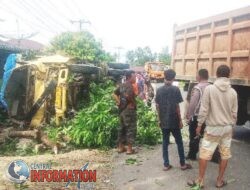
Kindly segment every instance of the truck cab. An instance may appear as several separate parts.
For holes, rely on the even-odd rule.
[[[145,70],[148,75],[151,81],[152,80],[161,81],[161,83],[164,79],[164,72],[167,68],[168,67],[161,62],[146,62],[145,65]]]

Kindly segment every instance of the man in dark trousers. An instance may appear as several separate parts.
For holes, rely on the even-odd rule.
[[[187,109],[187,113],[186,118],[188,122],[189,128],[189,151],[187,157],[187,159],[196,160],[197,152],[198,154],[199,147],[200,137],[199,139],[196,135],[197,121],[197,117],[199,112],[201,101],[202,96],[205,88],[209,85],[208,80],[209,77],[208,72],[206,69],[200,69],[197,74],[197,78],[198,84],[194,86],[191,92],[191,96],[189,104]]]
[[[185,163],[185,160],[183,142],[181,132],[183,126],[181,117],[179,104],[183,101],[180,91],[178,87],[172,85],[176,74],[174,70],[170,69],[164,72],[165,78],[165,84],[157,90],[156,95],[156,108],[158,113],[159,125],[162,130],[163,140],[163,154],[164,166],[163,170],[166,171],[172,168],[169,161],[168,149],[170,134],[171,132],[174,137],[177,145],[181,168],[182,170],[191,169],[191,165]]]
[[[136,132],[137,115],[136,114],[136,101],[135,99],[136,95],[133,88],[133,85],[136,81],[136,76],[134,71],[127,71],[126,74],[126,82],[120,85],[114,92],[113,96],[115,99],[116,103],[119,108],[120,116],[120,127],[118,131],[118,151],[119,153],[126,152],[127,154],[131,154],[135,153],[135,150],[131,148],[135,140]],[[127,144],[127,150],[125,147],[126,142]]]
[[[197,121],[198,121],[196,132],[197,135],[200,135],[203,123],[206,122],[206,126],[204,136],[202,142],[200,146],[199,161],[199,175],[197,179],[188,182],[188,185],[193,186],[197,186],[204,187],[204,182],[205,174],[207,166],[207,162],[212,159],[211,158],[218,146],[221,158],[219,165],[219,173],[216,182],[216,187],[220,188],[224,187],[227,183],[224,179],[224,175],[228,162],[229,158],[231,158],[231,143],[232,139],[233,127],[236,123],[237,118],[238,104],[237,93],[231,86],[229,76],[230,78],[230,68],[226,65],[220,65],[217,69],[216,74],[217,78],[213,85],[210,85],[205,88]]]

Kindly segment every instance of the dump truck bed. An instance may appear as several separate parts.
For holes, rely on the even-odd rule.
[[[250,6],[247,7],[204,19],[174,27],[174,41],[172,55],[172,66],[175,70],[177,74],[177,79],[182,80],[195,80],[196,73],[199,69],[204,68],[208,70],[212,81],[215,79],[217,67],[223,64],[229,65],[232,70],[232,76],[231,80],[232,84],[239,85],[250,86]]]

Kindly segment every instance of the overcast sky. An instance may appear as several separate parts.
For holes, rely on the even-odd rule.
[[[153,50],[159,52],[164,46],[169,46],[171,52],[172,42],[172,33],[174,24],[181,24],[217,14],[243,7],[250,5],[250,0],[174,0],[170,1],[164,0],[0,0],[0,34],[11,37],[23,36],[27,36],[34,33],[38,33],[30,39],[34,39],[44,44],[48,44],[52,37],[64,31],[75,31],[79,30],[79,23],[71,24],[71,20],[75,21],[80,19],[89,20],[92,24],[84,24],[83,28],[92,32],[98,39],[102,40],[105,49],[109,51],[115,51],[115,47],[122,47],[124,52],[129,49],[133,49],[139,46],[150,46]]]

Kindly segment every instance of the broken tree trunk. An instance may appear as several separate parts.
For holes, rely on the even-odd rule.
[[[10,137],[15,137],[30,138],[37,139],[38,135],[38,130],[28,130],[26,131],[10,131],[8,135]]]
[[[45,133],[41,132],[41,139],[40,137],[41,142],[47,146],[52,148],[55,154],[59,153],[58,152],[58,146],[56,142],[52,142]]]
[[[0,142],[4,142],[5,140],[5,138],[12,137],[29,138],[36,139],[42,142],[45,146],[50,147],[51,147],[56,155],[58,152],[58,145],[57,143],[52,141],[48,138],[47,134],[42,131],[40,131],[36,129],[32,130],[20,131],[16,131],[13,127],[9,127],[9,128],[4,129],[1,134],[0,137],[3,137],[0,140]],[[40,147],[36,147],[39,149],[40,149]]]

